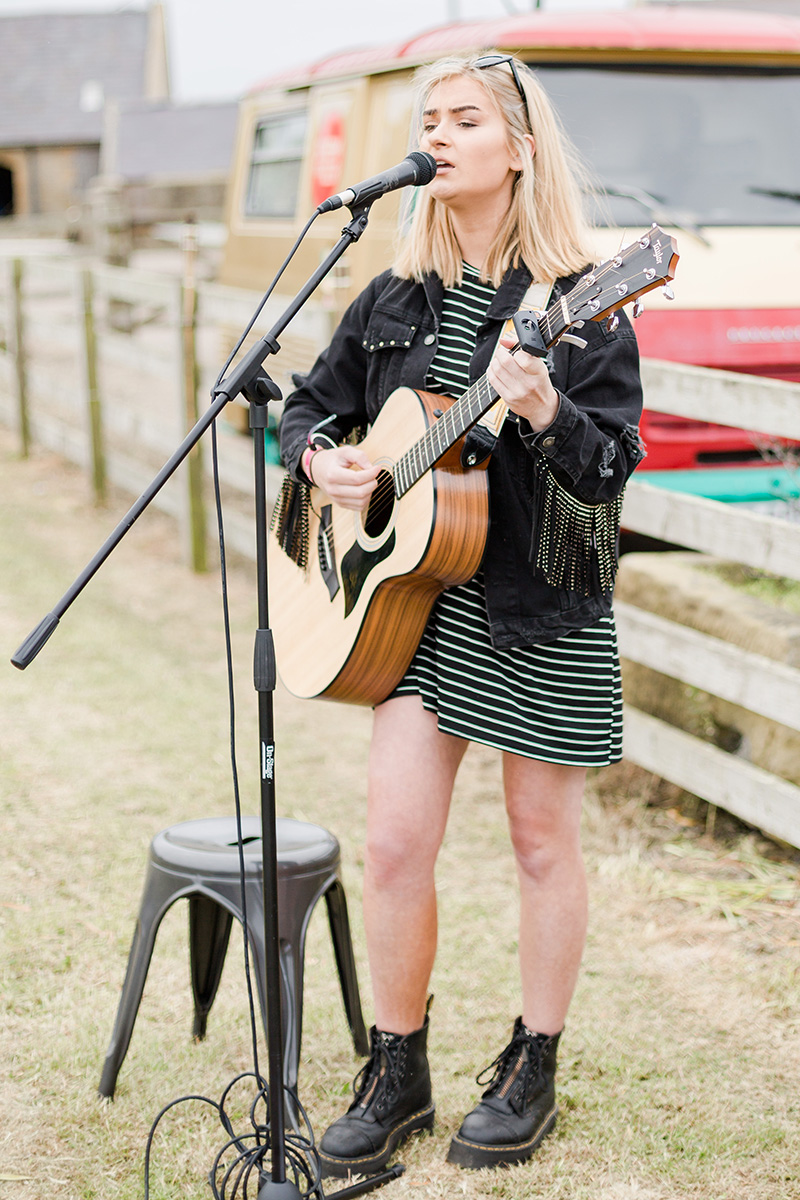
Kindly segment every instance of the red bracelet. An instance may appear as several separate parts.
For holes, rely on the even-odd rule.
[[[312,445],[307,448],[303,453],[301,460],[301,468],[308,479],[314,486],[314,480],[311,471],[311,461],[320,448]]]

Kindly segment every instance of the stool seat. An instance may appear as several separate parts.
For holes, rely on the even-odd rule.
[[[194,1002],[194,1037],[202,1040],[221,977],[233,918],[244,921],[237,826],[234,816],[185,821],[159,832],[151,842],[146,879],[112,1037],[106,1055],[99,1090],[100,1096],[113,1097],[118,1073],[129,1046],[160,922],[172,903],[185,896],[189,901],[190,972]],[[265,969],[262,842],[260,817],[242,817],[244,892],[248,935],[265,1033],[267,1029],[266,986],[281,987],[284,1083],[291,1095],[296,1094],[302,1029],[304,955],[307,926],[316,903],[324,894],[346,1016],[356,1051],[363,1056],[369,1053],[369,1042],[362,1015],[345,895],[340,876],[340,846],[334,835],[321,826],[288,818],[277,818],[276,829],[280,981],[266,981]],[[297,1112],[289,1098],[286,1109],[293,1120]]]

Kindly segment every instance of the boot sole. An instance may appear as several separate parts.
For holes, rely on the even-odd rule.
[[[499,1145],[480,1144],[466,1140],[457,1134],[452,1138],[446,1161],[464,1169],[482,1169],[501,1166],[508,1166],[523,1162],[530,1158],[541,1142],[554,1128],[559,1109],[555,1105],[529,1140],[522,1143]]]
[[[330,1155],[319,1149],[318,1153],[322,1177],[345,1178],[350,1175],[369,1175],[378,1173],[386,1166],[396,1148],[415,1133],[431,1131],[434,1125],[435,1105],[413,1114],[390,1132],[381,1149],[370,1155],[345,1159]]]

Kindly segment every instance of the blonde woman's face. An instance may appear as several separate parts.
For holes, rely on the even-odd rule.
[[[453,208],[481,207],[487,203],[505,205],[510,204],[514,174],[522,167],[519,158],[509,146],[505,121],[484,88],[473,80],[455,77],[439,84],[432,91],[425,106],[419,147],[434,156],[438,164],[437,175],[428,187],[439,201]]]

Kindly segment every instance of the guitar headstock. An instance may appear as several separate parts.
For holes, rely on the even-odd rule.
[[[623,249],[613,258],[591,270],[561,302],[569,324],[587,320],[600,320],[633,300],[673,279],[679,258],[676,241],[654,224],[641,238]]]
[[[658,286],[665,286],[674,276],[679,257],[676,241],[654,224],[640,239],[623,249],[613,258],[592,269],[568,294],[552,305],[537,321],[545,350],[555,344],[571,326],[588,320],[599,321]],[[619,319],[612,317],[612,324]]]

